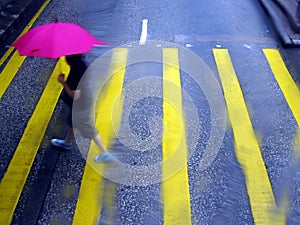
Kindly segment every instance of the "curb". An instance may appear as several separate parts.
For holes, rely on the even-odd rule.
[[[16,38],[21,31],[26,25],[46,0],[12,0],[1,10],[0,17],[0,38],[1,48],[5,48],[5,45],[9,45],[8,41],[13,38]]]
[[[285,47],[300,47],[300,22],[297,16],[297,6],[298,2],[295,0],[259,0],[264,9],[266,10],[270,17],[279,35],[282,42]]]
[[[300,0],[298,3],[297,0],[276,0],[276,2],[282,10],[286,15],[290,23],[292,28],[294,29],[296,33],[299,33],[300,31]]]

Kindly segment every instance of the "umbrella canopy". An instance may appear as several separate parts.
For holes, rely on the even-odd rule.
[[[37,56],[49,58],[57,58],[68,55],[85,53],[89,51],[93,47],[96,45],[107,45],[107,43],[103,41],[97,39],[93,36],[86,30],[80,26],[72,23],[55,22],[53,23],[45,24],[30,30],[19,38],[13,45],[18,51],[20,55],[25,56]]]

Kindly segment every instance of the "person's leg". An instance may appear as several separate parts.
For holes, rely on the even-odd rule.
[[[112,156],[104,146],[101,140],[101,137],[98,133],[93,139],[96,144],[102,153],[102,154],[95,157],[94,160],[97,162],[101,162],[109,160],[113,158]]]
[[[65,138],[64,141],[65,144],[70,144],[74,136],[74,133],[73,128],[69,128],[68,130]]]
[[[71,107],[68,107],[68,117],[67,115],[66,121],[69,127],[66,135],[65,139],[51,139],[50,142],[52,145],[69,150],[72,149],[72,145],[71,142],[74,136],[72,121],[72,112]]]
[[[107,154],[108,152],[106,148],[104,146],[101,140],[101,137],[98,133],[93,139],[96,144],[101,151],[103,155]]]

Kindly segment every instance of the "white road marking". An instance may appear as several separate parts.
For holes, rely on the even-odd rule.
[[[142,30],[139,44],[142,45],[144,45],[146,43],[147,35],[147,31],[148,19],[143,19],[142,26]]]

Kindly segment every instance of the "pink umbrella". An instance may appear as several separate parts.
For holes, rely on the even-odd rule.
[[[51,23],[42,25],[38,27],[32,29],[20,37],[13,45],[18,51],[20,55],[33,56],[37,56],[49,58],[58,58],[62,56],[70,55],[75,54],[85,53],[91,50],[91,48],[97,45],[103,46],[104,45],[108,45],[108,43],[97,39],[94,37],[86,30],[80,26],[72,23],[54,22],[56,23]]]

